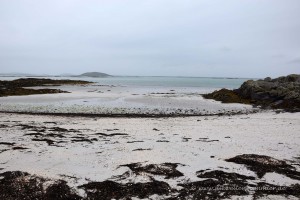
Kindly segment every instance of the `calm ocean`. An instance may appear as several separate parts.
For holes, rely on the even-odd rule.
[[[105,85],[112,85],[135,86],[143,86],[172,87],[190,87],[213,88],[227,88],[232,89],[237,88],[245,81],[251,79],[241,78],[218,78],[196,77],[168,77],[146,76],[116,76],[112,77],[101,78],[79,77],[36,77],[39,78],[66,79],[70,79],[85,80],[99,83]],[[0,77],[0,80],[12,80],[20,78],[30,78],[28,77]]]
[[[147,86],[170,87],[192,87],[213,88],[238,88],[242,83],[249,79],[239,78],[234,79],[228,78],[213,78],[191,77],[148,77],[126,76],[115,76],[117,77],[97,78],[80,78],[80,79],[92,81],[107,85],[114,85],[137,86]],[[78,79],[77,77],[73,79]]]

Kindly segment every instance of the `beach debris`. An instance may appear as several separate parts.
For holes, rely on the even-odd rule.
[[[200,138],[197,140],[195,141],[208,142],[219,142],[219,140],[208,140],[208,138]]]
[[[169,93],[170,92],[163,93],[155,92],[157,93],[151,92],[153,93],[149,93],[152,94],[165,95],[172,95],[177,94],[173,92]]]
[[[21,127],[21,130],[27,130],[37,132],[39,133],[48,131],[52,132],[65,133],[70,133],[68,132],[73,133],[71,132],[76,133],[80,133],[80,131],[78,130],[73,129],[69,129],[58,127],[53,127],[37,126],[25,124],[19,124],[15,126],[20,127]],[[28,135],[30,134],[26,134],[24,135]]]
[[[127,141],[127,143],[141,143],[145,141],[143,141]]]
[[[145,174],[145,173],[153,175],[157,175],[164,176],[166,180],[167,179],[183,176],[183,173],[182,173],[176,169],[178,165],[182,165],[178,163],[170,163],[154,164],[142,165],[142,163],[132,163],[130,164],[121,165],[118,167],[127,167],[134,173],[138,175],[141,174]]]
[[[28,200],[33,199],[42,199],[49,200],[56,199],[65,200],[69,199],[78,200],[83,198],[77,195],[74,189],[70,188],[64,180],[58,180],[54,181],[37,176],[31,175],[29,173],[18,171],[8,171],[0,174],[1,179],[0,180],[0,199]]]
[[[12,146],[16,144],[13,142],[0,142],[0,145],[3,145]]]
[[[46,143],[50,146],[54,144],[56,142],[50,139],[42,138],[43,139],[33,138],[32,141],[43,141],[48,142]]]
[[[9,126],[4,124],[0,124],[0,128],[8,128]]]
[[[142,199],[147,198],[155,194],[160,195],[167,195],[171,192],[171,188],[166,182],[158,181],[153,179],[151,182],[141,183],[127,183],[123,184],[108,180],[101,182],[92,182],[79,186],[79,188],[85,189],[88,199],[101,199],[105,200],[118,199],[131,199],[132,197],[136,197]]]
[[[38,137],[39,136],[43,136],[43,134],[41,133],[26,133],[28,134],[24,134],[24,136],[33,136]]]
[[[180,184],[178,185],[184,188],[179,191],[179,194],[173,199],[182,199],[186,200],[191,199],[230,199],[231,196],[242,196],[249,195],[249,191],[245,190],[224,189],[229,187],[223,187],[223,190],[221,189],[223,185],[222,186],[222,181],[213,179],[206,179],[208,180],[198,181],[184,184]]]
[[[196,172],[197,177],[200,178],[211,178],[219,180],[220,184],[231,184],[242,185],[246,185],[246,180],[255,180],[255,178],[256,177],[243,175],[236,173],[227,172],[219,170],[215,170],[211,171],[205,172],[204,173],[201,171]]]
[[[110,131],[118,131],[120,129],[105,129],[103,130]]]
[[[247,166],[250,170],[255,172],[259,178],[262,178],[266,173],[270,172],[274,172],[280,174],[282,174],[290,178],[300,180],[300,172],[296,171],[296,168],[291,165],[287,164],[287,162],[282,160],[280,160],[267,156],[263,155],[249,154],[242,154],[244,155],[239,155],[229,159],[226,159],[227,162],[233,162],[239,164],[243,164]]]
[[[263,188],[263,191],[262,189],[258,190],[255,190],[255,192],[253,195],[253,199],[262,199],[260,198],[265,197],[267,198],[268,195],[278,195],[288,197],[286,196],[292,195],[292,196],[300,198],[300,185],[298,184],[293,184],[289,186],[280,186],[267,183],[263,182],[259,182],[258,184],[257,182],[256,188]]]
[[[102,133],[95,133],[95,135],[99,135],[107,137],[120,136],[126,136],[129,134],[125,133],[114,133],[110,134]]]
[[[36,127],[38,126],[36,126],[25,124],[19,124],[15,126],[20,127],[21,127],[21,130],[28,130],[38,132],[46,132],[44,131],[48,128],[44,126]]]
[[[92,143],[92,140],[85,138],[82,138],[78,139],[74,139],[70,141],[72,142],[85,142]]]
[[[217,170],[205,172],[207,170],[201,170],[197,172],[197,177],[206,179],[201,181],[182,183],[184,184],[177,184],[183,188],[178,192],[178,194],[172,199],[229,199],[235,196],[239,196],[252,195],[253,199],[256,199],[262,197],[270,195],[275,195],[286,196],[291,195],[296,197],[300,197],[300,184],[295,184],[288,186],[280,186],[266,183],[262,182],[255,183],[256,178],[252,176],[240,175],[242,174],[228,172]]]
[[[43,136],[49,137],[53,137],[64,138],[66,137],[60,134],[50,133]]]
[[[235,190],[232,188],[237,187],[244,187],[248,186],[247,180],[253,180],[256,178],[249,176],[242,175],[235,173],[231,173],[218,170],[211,171],[207,172],[203,172],[203,170],[196,172],[198,178],[206,178],[206,180],[193,182],[184,184],[178,184],[184,188],[179,192],[178,197],[185,199],[190,196],[194,197],[191,199],[220,199],[229,198],[234,195],[241,196],[250,194],[245,190],[239,189],[241,190]]]
[[[0,153],[2,153],[9,150],[10,149],[2,149],[1,148]]]
[[[89,183],[80,185],[76,188],[69,187],[65,180],[50,179],[20,171],[9,171],[0,173],[0,199],[28,200],[33,199],[39,199],[50,200],[54,199],[61,200],[74,200],[81,199],[85,200],[100,199],[106,200],[115,199],[128,199],[137,198],[141,199],[150,198],[153,194],[162,199],[181,199],[185,200],[194,199],[229,199],[233,197],[241,197],[246,195],[250,195],[255,199],[272,195],[300,197],[300,184],[294,184],[287,186],[280,186],[262,182],[255,183],[255,177],[249,176],[217,170],[205,172],[207,170],[201,170],[196,173],[198,177],[205,180],[191,182],[187,181],[183,183],[179,183],[180,189],[173,188],[167,183],[163,181],[159,181],[151,177],[145,182],[137,182],[127,181],[120,183],[118,182],[130,177],[131,173],[128,171],[121,175],[112,177],[120,181],[105,180],[101,182],[96,182],[86,179]],[[60,175],[61,177],[78,181],[77,177],[65,175]],[[85,190],[85,196],[80,196],[77,192],[77,188]]]
[[[135,149],[131,151],[144,151],[153,150],[150,148],[145,148],[147,149],[143,148],[137,148],[139,149]]]
[[[52,124],[57,125],[57,122],[44,122],[42,123],[48,124]]]
[[[15,147],[13,147],[12,150],[24,150],[29,149],[27,147],[17,146]]]
[[[48,131],[61,132],[80,132],[80,131],[73,129],[69,129],[58,127],[52,127],[48,129],[50,130]]]

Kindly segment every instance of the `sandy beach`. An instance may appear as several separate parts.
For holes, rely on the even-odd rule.
[[[13,94],[0,97],[0,189],[0,197],[6,199],[180,199],[294,199],[300,197],[300,157],[299,152],[300,112],[286,112],[282,109],[264,109],[258,105],[234,103],[224,103],[210,99],[205,99],[202,94],[212,92],[214,88],[164,86],[104,85],[94,82],[85,82],[62,80],[62,84],[42,85],[52,80],[38,79],[26,79],[21,81],[1,82],[7,90],[2,90],[3,94]],[[32,92],[32,95],[23,95],[24,91]],[[47,94],[39,94],[35,91],[40,91]],[[219,97],[231,97],[223,94]],[[33,87],[23,87],[30,84]],[[16,95],[13,91],[20,91]]]
[[[16,1],[2,0],[0,6],[0,200],[232,200],[293,200],[300,199],[300,25],[300,0],[230,1],[219,0],[181,1],[177,0],[153,1],[127,0],[105,1],[75,1],[45,0]]]
[[[30,87],[34,89],[40,89],[49,88],[57,90],[69,91],[71,93],[46,94],[40,95],[18,96],[10,96],[0,99],[0,111],[5,112],[46,113],[63,113],[86,114],[113,115],[142,115],[147,116],[151,115],[170,116],[212,115],[223,114],[246,113],[256,111],[251,105],[239,104],[235,103],[229,104],[224,104],[218,101],[203,99],[202,94],[212,92],[215,88],[183,87],[141,86],[119,85],[102,85],[97,83],[80,86],[68,86],[64,85],[60,86]]]
[[[255,184],[262,182],[279,186],[288,186],[300,183],[300,179],[289,177],[282,173],[271,171],[259,178],[253,170],[249,170],[245,165],[225,161],[238,155],[247,154],[265,155],[288,163],[299,172],[300,113],[277,113],[270,111],[265,111],[260,113],[228,116],[212,116],[161,118],[112,118],[90,117],[67,117],[40,115],[31,115],[0,113],[0,119],[1,123],[0,132],[1,141],[0,146],[1,171],[22,171],[54,180],[61,179],[66,181],[70,187],[75,188],[80,195],[87,195],[84,190],[77,187],[90,182],[98,182],[109,180],[121,183],[131,183],[148,182],[154,179],[165,182],[172,188],[178,191],[162,195],[151,195],[146,198],[153,199],[163,199],[174,196],[179,193],[181,184],[203,180],[195,175],[200,172],[221,171],[255,177],[251,182]],[[144,165],[170,163],[176,163],[177,169],[183,175],[167,178],[165,174],[146,173],[136,173],[126,165],[137,163]],[[244,196],[245,199],[250,198],[253,192]],[[295,196],[287,196],[293,200]]]

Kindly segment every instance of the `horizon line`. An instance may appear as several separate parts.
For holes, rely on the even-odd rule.
[[[108,74],[109,76],[107,77],[165,77],[184,78],[212,78],[235,79],[260,79],[263,77],[241,77],[231,76],[233,77],[227,76],[192,76],[166,75],[112,75]],[[70,74],[65,76],[63,72],[62,74],[55,75],[43,74],[30,74],[19,72],[21,73],[0,73],[0,77],[80,77],[81,74],[79,75]],[[94,78],[108,78],[106,77],[91,77],[87,76],[85,77]],[[65,73],[65,74],[69,74],[67,73]]]

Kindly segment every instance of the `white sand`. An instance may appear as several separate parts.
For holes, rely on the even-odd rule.
[[[203,99],[202,94],[210,91],[195,87],[196,88],[173,87],[175,88],[157,87],[109,86],[90,85],[85,87],[77,86],[68,86],[50,87],[52,88],[72,92],[70,93],[52,94],[4,97],[0,98],[0,111],[28,112],[73,113],[116,114],[141,114],[145,113],[154,114],[194,114],[198,115],[235,112],[246,112],[253,109],[251,105],[235,104],[223,104],[216,101]],[[37,89],[42,87],[33,87]]]
[[[0,128],[0,137],[2,142],[15,142],[15,146],[27,147],[27,150],[12,150],[12,146],[0,145],[0,151],[8,149],[0,154],[0,171],[19,170],[48,177],[66,179],[71,185],[77,185],[87,182],[87,180],[100,181],[110,178],[114,175],[119,175],[128,170],[126,167],[117,168],[122,164],[127,164],[135,162],[160,163],[168,162],[185,164],[177,169],[184,173],[184,178],[165,180],[172,185],[188,179],[199,180],[195,175],[195,171],[207,169],[218,169],[256,176],[253,172],[248,170],[242,165],[227,162],[223,160],[241,154],[256,154],[265,155],[284,160],[295,160],[295,157],[299,157],[300,147],[300,113],[286,113],[276,114],[272,112],[266,112],[256,114],[214,117],[151,118],[100,118],[66,117],[8,114],[0,113],[0,124],[10,126]],[[66,138],[48,138],[57,141],[64,141],[67,143],[57,143],[62,147],[50,146],[44,141],[32,141],[33,136],[24,136],[24,134],[34,132],[29,130],[22,130],[18,124],[25,124],[35,126],[57,127],[80,130],[80,133],[62,133]],[[298,182],[281,175],[268,173],[262,179],[268,182],[283,185]],[[91,143],[85,142],[70,143],[73,136],[83,136],[89,139],[96,138],[99,140]],[[94,133],[127,133],[128,136],[99,137]],[[196,141],[204,137],[218,141],[210,142]],[[141,151],[132,151],[137,148],[152,149]],[[78,177],[78,179],[59,176],[63,175]],[[104,129],[120,129],[113,131],[108,131]],[[166,140],[170,142],[156,142],[159,140]],[[142,141],[144,142],[127,143],[131,141]],[[56,122],[56,125],[43,122]],[[155,132],[154,128],[160,130]],[[299,171],[299,166],[295,166]]]

